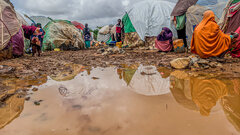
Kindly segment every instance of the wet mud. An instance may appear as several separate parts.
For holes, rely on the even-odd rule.
[[[6,100],[6,104],[0,108],[1,117],[0,120],[0,134],[13,135],[17,132],[20,135],[77,135],[82,134],[87,135],[91,135],[95,134],[100,135],[146,135],[166,134],[171,135],[193,135],[218,134],[225,135],[232,134],[236,135],[240,134],[240,110],[239,106],[240,96],[240,78],[236,77],[228,77],[217,74],[190,73],[185,71],[153,66],[145,66],[141,65],[121,65],[121,67],[93,68],[81,68],[81,71],[72,79],[61,81],[55,79],[48,76],[45,83],[39,86],[37,92],[33,89],[37,86],[33,85],[26,93],[18,92],[21,96],[15,94]],[[29,97],[31,98],[27,100],[23,97]]]
[[[86,135],[91,135],[95,134],[100,135],[149,135],[164,134],[173,135],[177,134],[182,135],[203,135],[207,134],[236,135],[240,134],[240,67],[239,59],[226,58],[222,60],[212,59],[208,61],[221,63],[223,66],[214,68],[177,70],[171,68],[169,62],[174,59],[181,57],[187,57],[191,54],[160,53],[149,50],[126,50],[124,54],[108,55],[104,56],[95,53],[96,49],[88,50],[72,52],[50,52],[44,53],[42,57],[32,57],[26,56],[21,58],[8,60],[0,62],[0,134],[9,135],[33,135],[77,135],[81,134]]]

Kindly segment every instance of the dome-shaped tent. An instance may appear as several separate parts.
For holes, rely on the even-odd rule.
[[[82,35],[79,31],[70,21],[62,20],[56,20],[49,22],[44,28],[44,29],[46,33],[44,37],[42,50],[44,51],[48,50],[52,50],[56,48],[62,48],[62,50],[65,50],[80,49],[84,48],[84,42],[82,36]]]
[[[171,29],[176,37],[176,31],[171,21],[170,15],[175,5],[176,4],[168,1],[142,1],[132,6],[126,13],[123,18],[124,29],[126,34],[125,35],[125,40],[128,40],[128,38],[135,38],[136,40],[140,40],[145,41],[145,37],[156,37],[161,31],[163,27],[167,27]],[[133,33],[135,32],[137,33],[139,37],[136,36],[136,34],[128,34],[129,33]],[[133,36],[134,35],[134,37],[130,37]]]
[[[12,4],[9,0],[3,0],[1,1],[0,2],[0,12],[1,16],[0,17],[0,34],[1,38],[0,39],[0,60],[7,58],[12,58],[12,54],[18,56],[24,55],[23,54],[24,43],[23,38],[23,32],[21,28],[21,24],[19,20]]]

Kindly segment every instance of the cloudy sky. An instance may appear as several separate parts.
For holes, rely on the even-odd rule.
[[[22,14],[26,14],[29,16],[45,16],[50,17],[54,19],[65,19],[73,21],[78,21],[84,23],[89,23],[89,25],[93,27],[106,25],[109,24],[115,24],[117,19],[123,15],[128,7],[133,4],[138,2],[142,0],[11,0],[11,1],[14,5],[16,10]]]

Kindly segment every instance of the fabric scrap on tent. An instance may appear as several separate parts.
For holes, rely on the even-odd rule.
[[[13,50],[13,55],[16,56],[22,56],[24,52],[24,41],[23,32],[21,28],[18,33],[13,36],[9,43],[10,44],[12,44]]]
[[[146,45],[145,44],[143,40],[142,41],[137,32],[133,32],[129,33],[125,33],[124,43],[123,46],[128,46],[132,48],[142,46]]]
[[[124,31],[125,33],[136,32],[136,31],[130,19],[128,14],[126,13],[122,19],[122,21],[124,25]]]
[[[191,7],[191,6],[196,4],[198,0],[179,0],[176,5],[171,14],[171,16],[180,16],[186,13],[189,7]]]
[[[192,38],[191,47],[191,52],[197,54],[202,58],[207,58],[221,55],[224,51],[228,50],[231,43],[231,39],[229,35],[224,34],[220,29],[216,22],[215,21],[215,16],[213,11],[208,10],[208,11],[205,12],[204,15],[202,22],[196,27]]]
[[[231,55],[233,58],[240,58],[240,37],[239,35],[237,39],[236,40],[236,44],[235,42],[236,47],[232,50]],[[236,34],[237,32],[240,36],[240,26],[236,31]]]
[[[227,24],[226,31],[224,32],[228,33],[232,32],[237,30],[237,29],[240,25],[240,1],[237,6],[238,6],[238,7],[237,11],[233,11],[236,12],[233,16],[229,18],[229,20]]]

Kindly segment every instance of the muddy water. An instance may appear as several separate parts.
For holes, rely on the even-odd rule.
[[[125,68],[119,69],[113,67],[89,69],[76,76],[73,80],[58,82],[48,77],[47,83],[39,87],[37,92],[30,91],[28,96],[30,100],[24,102],[21,97],[13,96],[0,111],[0,123],[3,128],[0,131],[0,135],[99,135],[235,135],[240,134],[240,79],[229,79],[200,76],[192,77],[181,71],[172,72],[164,68],[160,68],[139,66],[125,66]]]

